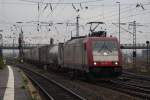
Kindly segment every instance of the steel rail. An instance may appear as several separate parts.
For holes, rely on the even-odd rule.
[[[31,73],[33,73],[43,78],[49,82],[52,83],[63,89],[65,91],[67,92],[73,96],[78,99],[77,100],[87,100],[79,95],[77,94],[68,88],[66,88],[66,87],[52,79],[47,78],[46,76],[42,75],[40,73],[31,70],[27,68],[24,68],[24,67],[19,67],[25,71],[26,70],[26,73],[27,71],[30,71]],[[30,77],[31,77],[31,76]],[[54,98],[54,97],[53,97]],[[51,99],[50,99],[51,100]],[[55,100],[55,99],[54,100]]]
[[[111,83],[112,87],[110,87],[114,89],[112,90],[117,90],[123,92],[124,92],[133,96],[134,96],[144,99],[150,99],[150,89],[145,89],[141,87],[139,87],[135,85],[125,83],[118,81],[110,81],[109,86]]]
[[[44,97],[48,99],[46,100],[55,100],[43,87],[37,82],[29,75],[26,73],[27,77],[37,86],[38,86],[38,88],[43,92],[41,93],[45,93],[43,94],[47,97]]]
[[[123,73],[124,77],[126,75],[128,75],[128,77],[135,78],[147,81],[150,81],[150,77],[145,75],[139,75],[129,72],[124,71]]]

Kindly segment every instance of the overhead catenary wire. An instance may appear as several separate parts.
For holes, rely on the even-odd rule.
[[[105,17],[103,16],[104,18],[102,18],[102,14],[100,14],[99,16],[97,16],[97,18],[96,18],[97,21],[99,19],[106,21],[108,23],[107,21],[112,21],[112,18],[115,17],[118,15],[115,13],[113,15],[105,16]],[[125,10],[121,10],[121,13],[123,13],[123,12],[128,12],[129,11],[129,9],[126,10],[126,8],[128,8],[128,7],[123,8],[125,9]],[[100,17],[100,15],[101,15],[101,18],[98,18],[98,17]],[[90,17],[94,19],[95,17]],[[107,15],[107,13],[109,13],[109,12],[105,13]],[[109,20],[107,18],[110,18]],[[109,11],[112,12],[112,11]],[[98,18],[98,19],[97,18]],[[107,20],[106,19],[107,19]]]
[[[124,12],[128,12],[131,11],[131,8],[127,9],[126,11],[126,9],[122,11],[121,9],[121,13],[122,15],[126,13]],[[110,20],[112,20],[113,17],[117,16],[117,14],[112,14],[114,15],[106,16],[105,19],[110,18],[112,18]],[[134,10],[136,9],[135,4],[133,9],[132,7],[133,11]],[[97,15],[97,19],[100,15],[102,15],[101,13],[98,17]],[[94,19],[96,17],[90,17]],[[107,21],[108,21],[108,20],[104,20]],[[145,3],[145,5],[146,5],[146,4]],[[147,5],[148,5],[148,4],[147,3]],[[100,19],[100,18],[99,17],[99,19]],[[102,19],[102,18],[101,17],[101,19]]]
[[[127,13],[130,12],[131,10],[135,10],[136,7],[136,3],[133,4],[128,4],[128,5],[127,4],[121,4],[121,7],[122,5],[132,6],[133,8],[132,9],[128,7],[125,7],[125,8],[121,8],[121,14],[123,14],[123,13],[127,12]],[[116,11],[112,11],[112,10],[110,12],[105,12],[105,15],[110,14],[112,12],[115,12],[111,15],[110,16],[107,16],[105,17],[105,20],[106,18],[110,18],[111,17],[117,16],[117,12]],[[99,18],[100,16],[103,16],[103,13],[93,17],[90,17],[90,18],[85,18],[85,19],[90,19],[90,18],[93,18],[94,19],[94,18]],[[150,4],[144,3],[143,5],[150,5]],[[101,5],[101,6],[104,6],[104,4]],[[114,6],[115,4],[113,4]],[[127,8],[129,8],[128,10]],[[106,6],[106,5],[105,6]],[[134,7],[133,6],[134,6]]]
[[[104,1],[102,0],[88,0],[80,2],[62,2],[64,3],[58,2],[60,3],[56,2],[43,2],[39,1],[41,2],[37,1],[25,0],[21,0],[21,1],[33,3],[40,3],[45,4],[49,3],[54,4],[61,4],[67,5],[70,4],[68,5],[73,4],[88,3],[95,2]]]
[[[128,20],[128,18],[134,17],[133,16],[139,16],[140,15],[140,13],[145,13],[143,15],[145,15],[145,14],[149,14],[148,11],[147,11],[148,9],[146,9],[145,11],[141,11],[141,12],[139,12],[139,15],[135,15],[135,14],[138,14],[138,13],[135,13],[134,11],[132,15],[130,13],[129,15],[124,15],[127,14],[130,11],[130,9],[122,9],[122,11],[124,10],[124,11],[126,11],[126,13],[122,12],[122,19],[121,19],[123,22],[124,20]],[[61,13],[62,9],[60,9],[60,6],[64,6],[64,9],[66,5],[65,4],[60,4],[60,5],[58,4],[58,6],[56,8],[58,7],[60,10],[59,9],[57,13],[58,15],[55,14],[53,13],[53,17],[57,17],[57,18],[55,18],[56,20],[59,19],[61,17],[59,16],[60,14],[59,14],[59,11]],[[117,14],[115,14],[111,16],[112,18],[110,18],[110,16],[107,16],[108,13],[107,12],[105,12],[105,18],[107,22],[107,18],[108,18],[108,21],[114,21],[115,19],[118,19],[114,17],[117,17]],[[74,15],[71,16],[67,16],[67,17],[65,15],[66,19],[65,18],[61,19],[64,20],[64,22],[67,21],[68,17],[71,21],[74,21],[73,18],[76,18],[74,17],[75,16],[75,12]],[[54,10],[54,6],[56,6],[57,4],[52,4]],[[97,6],[95,5],[94,4],[92,5],[91,3],[90,5],[87,6]],[[35,3],[26,3],[26,4],[35,4]],[[112,13],[116,13],[117,11],[112,11]],[[23,25],[23,27],[29,26],[28,25]],[[42,6],[44,8],[45,7],[45,4]],[[85,20],[84,21],[81,19],[81,22],[84,22]],[[111,5],[105,5],[105,6],[111,6]],[[71,6],[71,4],[66,4],[68,5]],[[79,3],[77,5],[81,5]],[[131,6],[135,6],[136,3],[134,5]],[[13,25],[13,23],[9,25]],[[93,19],[96,19],[93,17]],[[123,5],[125,5],[124,3]],[[83,4],[82,6],[84,6]],[[128,10],[127,12],[126,10]],[[50,19],[50,17],[48,19]],[[48,10],[48,9],[45,9]],[[84,14],[84,11],[83,11]],[[34,26],[34,25],[31,25]],[[125,18],[125,17],[127,17]],[[83,24],[81,23],[81,24]],[[82,3],[81,4],[82,4]],[[37,5],[37,4],[36,4]],[[98,4],[97,4],[98,5]],[[79,6],[80,7],[80,6]],[[140,8],[139,9],[140,9]],[[50,9],[49,10],[50,10]],[[105,9],[106,10],[106,9]],[[133,9],[134,10],[134,9]],[[42,11],[41,12],[42,12]],[[147,13],[146,12],[147,12]],[[110,14],[110,13],[109,13]],[[142,15],[142,14],[141,14]],[[44,17],[44,16],[43,16]],[[57,16],[58,16],[58,17]],[[110,19],[109,19],[110,18]],[[55,22],[55,21],[54,21]],[[109,22],[110,23],[110,22]],[[5,24],[6,25],[6,24]],[[44,27],[44,26],[43,26]],[[59,29],[59,28],[58,29]]]

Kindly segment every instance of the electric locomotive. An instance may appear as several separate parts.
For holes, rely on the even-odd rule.
[[[86,73],[88,76],[92,76],[97,78],[104,77],[102,78],[107,78],[116,77],[120,75],[122,71],[122,55],[120,50],[120,46],[118,42],[117,38],[113,37],[106,37],[106,31],[95,31],[99,24],[104,24],[101,22],[91,22],[90,21],[91,27],[90,26],[91,34],[88,36],[75,37],[68,41],[63,44],[64,45],[59,46],[59,66],[60,64],[61,68],[65,68],[70,69],[73,73],[82,72]],[[98,24],[92,29],[92,27],[93,23],[96,24],[94,23]]]

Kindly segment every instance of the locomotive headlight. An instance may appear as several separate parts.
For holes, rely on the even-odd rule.
[[[115,62],[115,65],[118,65],[118,62]]]
[[[94,66],[95,65],[98,63],[94,62]]]

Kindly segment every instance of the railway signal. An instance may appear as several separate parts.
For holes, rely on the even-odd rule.
[[[149,41],[146,41],[147,47],[147,68],[148,70],[149,63],[148,59],[149,61],[149,47],[148,49],[149,45]]]
[[[20,31],[18,40],[19,44],[19,48],[18,46],[19,50],[19,56],[21,63],[23,59],[23,32],[21,27],[21,33]]]
[[[1,46],[3,46],[2,39],[2,34],[0,34],[0,38]],[[2,54],[2,48],[0,48],[0,57],[1,59],[3,55]],[[0,32],[3,32],[1,29]]]

